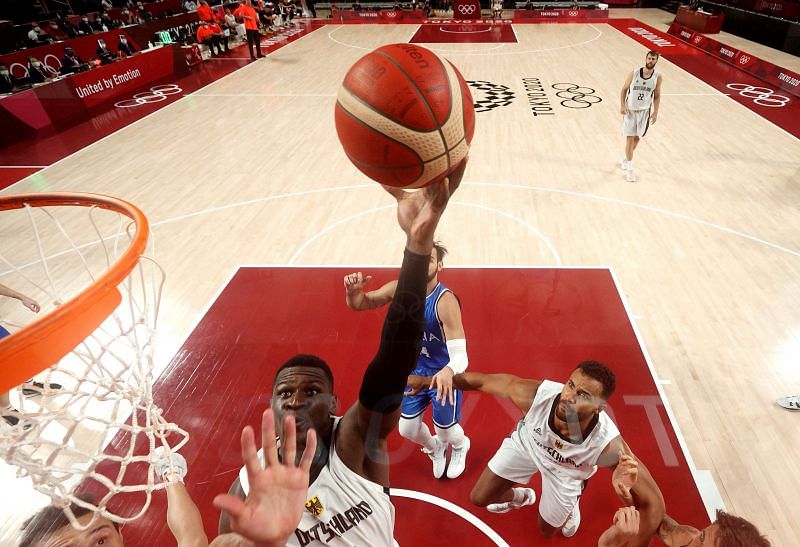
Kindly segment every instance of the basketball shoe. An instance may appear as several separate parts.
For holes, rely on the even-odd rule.
[[[468,439],[465,435],[463,445],[459,448],[452,447],[450,462],[446,474],[448,479],[454,479],[460,476],[464,472],[466,463],[466,457],[471,445],[469,437]]]
[[[784,408],[788,410],[796,411],[800,411],[800,395],[795,395],[777,399],[777,404]]]
[[[157,459],[152,465],[157,477],[164,482],[182,482],[188,471],[188,466],[184,457],[180,454],[176,452],[172,452],[167,455],[167,450],[165,446],[160,446],[155,449],[154,453]]]
[[[629,166],[629,161],[625,158],[623,158],[620,163],[620,165],[621,169],[627,171]]]
[[[433,474],[436,479],[441,478],[444,474],[446,462],[446,452],[447,444],[438,439],[435,435],[433,438],[436,444],[434,449],[430,450],[426,448],[421,449],[423,453],[427,454],[433,463]]]
[[[487,505],[486,509],[491,512],[496,513],[505,513],[513,509],[517,509],[535,503],[536,499],[536,495],[534,490],[530,488],[513,488],[514,496],[512,501]]]
[[[626,179],[627,181],[632,183],[637,181],[637,179],[633,171],[632,165],[628,164],[627,174],[626,175]]]
[[[574,536],[577,531],[579,527],[581,518],[580,513],[579,506],[577,502],[574,508],[561,530],[563,536],[568,538]]]

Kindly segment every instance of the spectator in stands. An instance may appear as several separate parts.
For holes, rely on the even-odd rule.
[[[111,10],[114,7],[112,2],[110,1],[112,0],[101,0],[101,6],[103,11]]]
[[[527,0],[525,5],[524,9],[528,10],[532,10],[533,8],[532,0]]]
[[[196,11],[198,7],[195,1],[193,0],[186,0],[183,4],[184,9],[187,11],[192,12]]]
[[[98,42],[98,47],[96,51],[97,56],[100,60],[102,64],[108,64],[114,61],[116,56],[106,45],[105,41],[101,38]]]
[[[128,41],[125,35],[119,35],[119,42],[117,46],[118,54],[120,57],[133,55],[136,51],[135,47]]]
[[[149,21],[153,18],[151,12],[145,9],[141,1],[136,3],[138,16],[141,22]]]
[[[60,29],[57,21],[50,21],[47,26],[47,32],[50,37],[54,41],[58,41],[66,39],[67,35]]]
[[[0,63],[0,94],[4,94],[11,93],[15,90],[18,85],[17,79],[11,74],[9,70],[5,64]]]
[[[234,16],[244,23],[247,35],[247,39],[251,60],[263,57],[261,50],[261,37],[259,31],[260,23],[256,12],[252,5],[252,0],[243,0],[243,3],[234,12]],[[254,54],[254,45],[257,52],[257,58]]]
[[[131,10],[130,11],[126,6],[122,11],[120,16],[123,23],[123,25],[130,25],[138,23],[138,19]]]
[[[38,23],[34,22],[31,29],[28,33],[28,39],[31,46],[36,46],[51,43],[52,41],[48,35],[46,31],[41,28]]]
[[[88,69],[88,65],[79,57],[75,53],[71,46],[66,46],[64,49],[65,54],[61,61],[61,74],[69,74],[86,70]]]
[[[355,11],[361,11],[362,9],[362,7],[359,0],[355,0],[355,1],[352,5],[352,9]]]
[[[315,9],[315,0],[306,0],[306,6],[313,18],[317,18],[317,15]]]
[[[200,21],[210,21],[213,19],[213,15],[212,10],[209,6],[207,0],[200,0],[200,4],[197,8],[197,13]]]
[[[231,31],[231,34],[235,32],[238,25],[236,19],[231,12],[230,8],[225,8],[224,23],[226,28]]]
[[[58,23],[62,31],[66,34],[68,38],[74,38],[78,36],[78,29],[66,18],[60,13],[58,15]]]
[[[112,20],[108,13],[102,13],[100,17],[100,21],[103,26],[108,30],[117,28],[121,25],[118,20]]]
[[[209,21],[201,21],[200,25],[197,29],[197,42],[207,46],[212,57],[221,54],[221,47],[218,38],[211,29]]]
[[[92,34],[94,30],[89,22],[88,16],[84,14],[81,18],[81,20],[78,25],[78,30],[79,34],[87,35]]]
[[[403,9],[403,7],[399,0],[395,0],[392,9],[395,11],[402,11]]]
[[[31,84],[43,83],[50,81],[44,65],[39,59],[34,56],[30,56],[28,59],[28,63],[27,67],[29,80]]]
[[[109,30],[109,27],[107,27],[99,16],[95,15],[93,19],[90,23],[90,25],[94,31],[98,33],[101,32],[105,32]]]

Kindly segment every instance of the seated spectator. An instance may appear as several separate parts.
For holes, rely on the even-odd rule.
[[[98,42],[98,47],[96,51],[97,56],[100,60],[102,64],[109,64],[115,60],[116,56],[106,45],[105,41],[101,38]]]
[[[219,38],[210,27],[210,23],[207,21],[201,21],[200,25],[197,29],[197,42],[204,44],[209,48],[209,52],[212,57],[221,54],[221,48]]]
[[[206,0],[200,0],[200,4],[197,8],[197,13],[200,21],[211,21],[213,18],[213,13]]]
[[[208,26],[218,41],[218,47],[220,47],[223,52],[227,53],[229,49],[228,42],[228,36],[226,36],[219,24],[215,21],[211,21]]]
[[[64,49],[65,55],[61,61],[61,74],[69,74],[88,70],[88,65],[79,57],[75,53],[71,46],[66,46]]]
[[[17,79],[11,74],[9,70],[5,64],[0,63],[0,94],[4,94],[11,93],[17,88],[19,83]]]
[[[33,55],[28,58],[28,63],[27,67],[29,80],[31,84],[45,83],[51,79],[46,71],[45,67],[41,61]]]
[[[34,22],[31,29],[28,33],[28,39],[31,46],[35,46],[47,44],[52,42],[47,33],[38,24]]]
[[[532,10],[533,8],[532,0],[527,0],[525,5],[524,8],[524,9],[528,10]]]
[[[395,0],[394,4],[392,9],[396,11],[402,11],[403,9],[403,7],[401,3],[397,0]]]
[[[141,22],[145,22],[153,19],[152,13],[145,9],[142,2],[137,2],[137,10],[138,16]]]
[[[58,24],[62,31],[66,34],[68,38],[74,38],[78,36],[78,29],[65,17],[59,12],[58,16]]]
[[[88,35],[94,33],[94,30],[89,22],[88,16],[84,14],[81,19],[78,25],[78,30],[79,34]]]
[[[135,47],[128,41],[125,35],[119,35],[119,42],[117,47],[119,56],[130,56],[137,52],[136,51]]]
[[[134,13],[126,7],[121,11],[121,19],[123,26],[135,24],[139,23],[138,19]]]
[[[198,6],[194,0],[186,0],[183,4],[184,9],[189,12],[196,11]]]
[[[109,27],[105,25],[101,17],[96,15],[91,22],[90,25],[94,31],[98,33],[101,32],[105,32],[109,30]]]
[[[58,22],[54,20],[49,22],[47,32],[50,37],[53,41],[61,41],[67,39],[67,35],[59,26]]]
[[[352,9],[356,11],[361,11],[362,9],[362,7],[359,1],[360,0],[356,0],[352,5]]]
[[[230,8],[225,8],[224,23],[226,28],[230,30],[233,33],[236,29],[238,25],[235,18],[231,12]]]

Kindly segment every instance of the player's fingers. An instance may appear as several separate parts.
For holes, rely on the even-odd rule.
[[[295,464],[296,450],[296,424],[294,416],[290,415],[286,417],[284,425],[284,437],[282,446],[283,456],[283,465],[294,466]]]
[[[312,429],[309,429],[306,434],[306,441],[305,448],[300,461],[300,467],[305,471],[309,471],[315,455],[317,443],[316,431]]]
[[[267,409],[262,415],[262,446],[264,454],[265,466],[270,466],[278,464],[277,446],[275,436],[275,430],[274,413],[271,409]]]
[[[242,499],[237,497],[226,494],[220,494],[215,497],[212,504],[219,510],[227,512],[233,519],[237,519],[241,517],[245,510],[245,505]]]
[[[241,452],[243,464],[244,464],[249,477],[260,471],[261,467],[255,446],[254,431],[250,426],[246,426],[242,431],[241,440]]]
[[[448,398],[451,405],[451,406],[455,404],[455,399],[454,392],[452,384],[448,386]]]

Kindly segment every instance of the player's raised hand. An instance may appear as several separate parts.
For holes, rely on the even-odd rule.
[[[635,484],[638,477],[638,461],[632,456],[620,450],[619,455],[619,461],[612,474],[612,485],[614,490],[623,502],[629,505],[633,505],[633,499],[630,492]]]
[[[637,510],[633,507],[625,507],[619,509],[614,516],[613,525],[603,533],[598,542],[598,547],[620,547],[626,544],[637,535],[639,528],[640,516]]]
[[[344,285],[347,292],[351,294],[362,291],[365,286],[372,278],[372,276],[365,276],[360,272],[354,272],[344,276]]]
[[[40,312],[40,305],[34,300],[26,296],[22,295],[20,297],[20,302],[27,308],[36,313]]]
[[[436,401],[441,401],[441,405],[444,406],[447,401],[452,405],[454,404],[453,385],[453,380],[454,372],[450,367],[445,366],[432,378],[428,388],[432,389],[436,388]]]
[[[245,500],[229,495],[219,495],[214,500],[214,506],[229,513],[232,530],[260,545],[283,546],[296,528],[302,516],[307,495],[310,468],[316,449],[316,434],[314,430],[307,431],[306,445],[299,464],[295,466],[296,446],[296,429],[294,416],[287,416],[284,428],[283,463],[278,458],[273,411],[267,408],[262,417],[262,442],[266,466],[262,466],[257,455],[253,429],[247,425],[242,432],[242,456],[247,472],[250,490]]]

